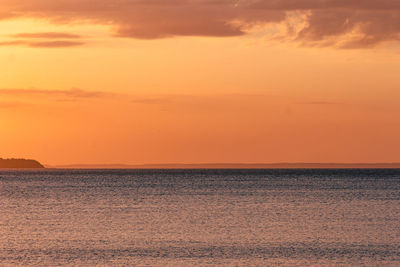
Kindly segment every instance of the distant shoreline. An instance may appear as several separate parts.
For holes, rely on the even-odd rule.
[[[131,164],[86,164],[66,165],[46,166],[46,168],[73,169],[342,169],[353,168],[368,169],[379,168],[383,169],[400,168],[400,163],[267,163],[251,164],[239,163],[235,164],[215,163],[210,164]]]

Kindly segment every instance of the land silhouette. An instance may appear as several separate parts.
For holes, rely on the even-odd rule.
[[[4,159],[0,158],[0,169],[34,169],[45,168],[42,164],[35,160],[29,159]]]

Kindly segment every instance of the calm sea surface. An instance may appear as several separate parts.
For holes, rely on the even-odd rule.
[[[216,265],[239,266],[290,265],[295,266],[318,265],[339,265],[400,266],[400,170],[43,170],[39,171],[0,171],[0,266],[169,266]]]

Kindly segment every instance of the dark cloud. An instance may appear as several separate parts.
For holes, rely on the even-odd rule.
[[[399,40],[400,30],[400,0],[394,0],[115,0],[111,1],[107,0],[0,0],[0,18],[19,17],[35,17],[47,19],[57,22],[62,22],[84,20],[102,24],[112,25],[117,36],[147,39],[161,38],[177,36],[237,36],[246,34],[248,29],[258,24],[285,22],[288,12],[295,11],[302,12],[304,16],[304,26],[301,31],[289,34],[296,34],[295,39],[307,44],[316,45],[332,45],[344,48],[370,47],[389,40]]]
[[[371,47],[382,42],[391,40],[398,41],[400,38],[400,10],[349,10],[335,9],[333,10],[315,10],[308,16],[308,26],[303,29],[299,34],[298,38],[305,41],[314,42],[322,41],[331,38],[341,37],[347,33],[350,37],[346,39],[341,43],[335,43],[342,48],[348,48]]]
[[[373,10],[387,10],[400,9],[400,2],[396,0],[252,0],[248,1],[243,1],[248,7],[257,8],[271,9],[290,10],[314,10],[343,9]]]

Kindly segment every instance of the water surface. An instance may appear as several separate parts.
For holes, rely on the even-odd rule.
[[[124,266],[128,265],[149,266],[180,266],[201,265],[252,266],[277,265],[375,265],[400,266],[400,170],[371,169],[367,170],[310,170],[48,170],[26,171],[0,171],[0,266]]]

